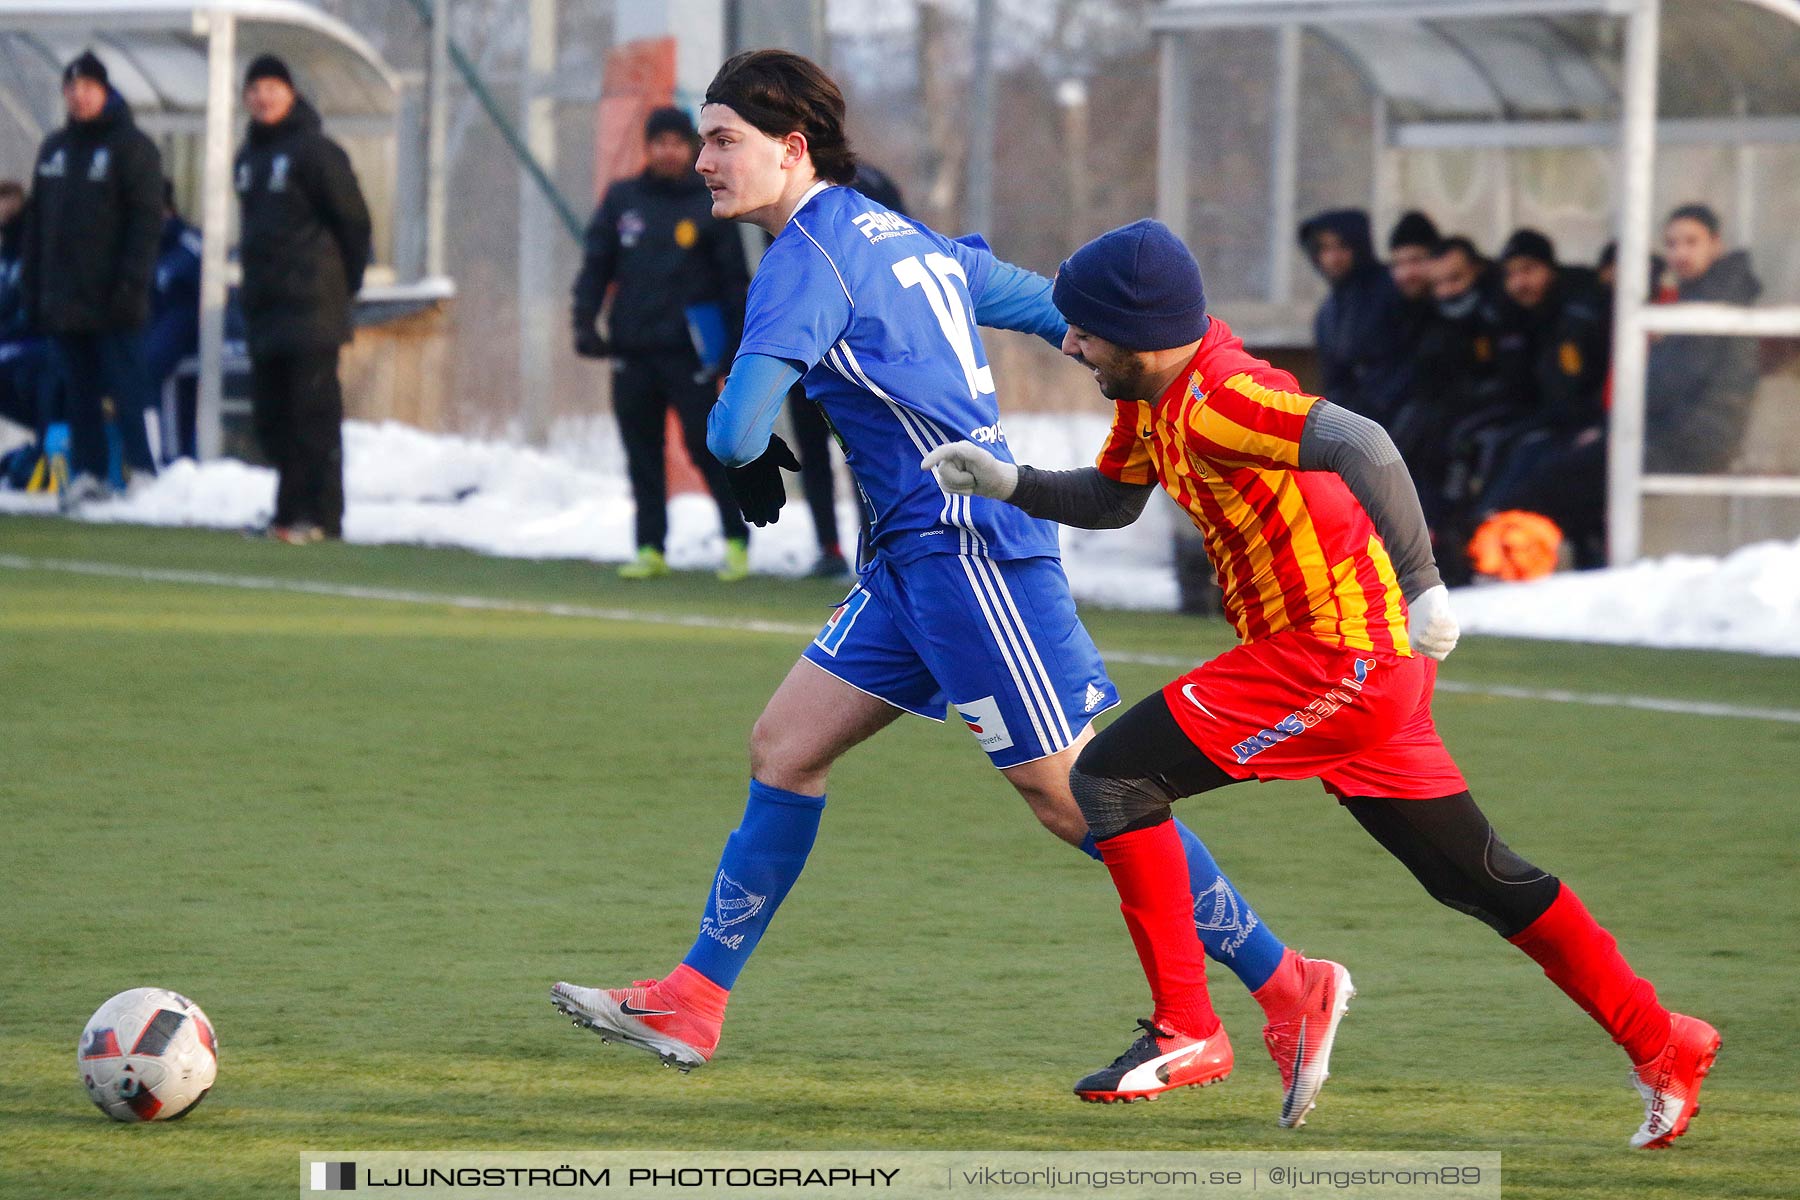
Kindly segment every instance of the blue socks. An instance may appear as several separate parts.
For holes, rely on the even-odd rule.
[[[777,909],[801,873],[815,839],[826,796],[804,796],[751,780],[745,814],[726,842],[700,924],[700,933],[683,962],[721,987],[731,989]]]
[[[1178,820],[1174,823],[1187,859],[1196,930],[1208,956],[1230,969],[1250,992],[1258,990],[1268,981],[1283,958],[1285,945],[1273,935],[1217,865],[1199,836]],[[1098,861],[1100,856],[1091,833],[1079,848]]]
[[[751,780],[743,819],[727,840],[700,923],[699,936],[682,962],[729,991],[806,863],[819,827],[825,796],[805,796]],[[1280,963],[1285,949],[1222,872],[1197,834],[1178,821],[1174,822],[1187,859],[1197,932],[1209,957],[1227,966],[1251,992],[1263,987]],[[1100,856],[1090,834],[1080,848],[1098,861]]]

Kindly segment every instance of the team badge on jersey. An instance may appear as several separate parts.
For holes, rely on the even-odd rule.
[[[997,699],[992,695],[966,703],[958,703],[954,706],[984,752],[992,753],[1011,748],[1014,742],[1003,717]]]

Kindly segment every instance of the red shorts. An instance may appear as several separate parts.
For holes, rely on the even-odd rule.
[[[1166,685],[1163,694],[1180,727],[1204,754],[1236,779],[1317,779],[1337,798],[1372,797],[1434,799],[1465,791],[1468,787],[1435,729],[1430,709],[1437,664],[1427,656],[1337,649],[1300,630],[1289,630],[1231,650]]]

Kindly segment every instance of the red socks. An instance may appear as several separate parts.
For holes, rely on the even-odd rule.
[[[1284,947],[1281,961],[1263,985],[1250,994],[1263,1008],[1266,1016],[1272,1021],[1284,1019],[1299,1005],[1304,993],[1305,982],[1302,956],[1290,947]]]
[[[1570,888],[1564,884],[1550,907],[1524,931],[1508,939],[1538,963],[1549,978],[1597,1022],[1638,1066],[1658,1056],[1669,1039],[1672,1015],[1658,1001],[1652,984],[1637,976],[1617,949],[1614,937],[1598,924]]]
[[[1154,1002],[1153,1021],[1161,1028],[1196,1038],[1209,1038],[1221,1025],[1210,1003],[1205,978],[1205,954],[1195,929],[1186,857],[1172,819],[1151,828],[1127,832],[1096,843],[1121,899],[1121,910],[1148,981]]]

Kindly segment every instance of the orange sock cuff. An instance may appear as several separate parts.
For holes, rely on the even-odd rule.
[[[662,982],[693,1009],[696,1015],[714,1021],[722,1021],[729,997],[729,991],[708,978],[686,963],[681,963]]]
[[[1266,1016],[1272,1020],[1283,1018],[1300,1003],[1304,992],[1304,958],[1290,947],[1284,947],[1282,958],[1266,982],[1250,994],[1262,1007]]]

